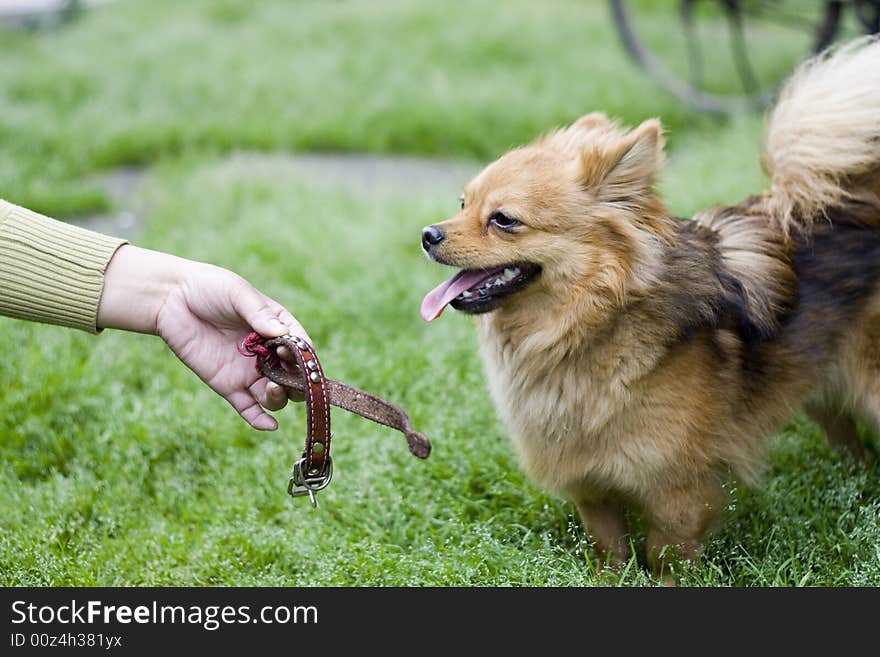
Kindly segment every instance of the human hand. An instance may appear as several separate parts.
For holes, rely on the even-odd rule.
[[[262,430],[275,430],[278,422],[265,410],[275,411],[284,407],[288,399],[287,389],[270,381],[255,369],[254,361],[241,355],[238,348],[245,336],[254,330],[268,339],[291,333],[310,341],[304,329],[290,312],[239,276],[225,269],[131,246],[123,246],[115,254],[105,274],[105,285],[98,316],[98,326],[159,334],[174,353],[210,387],[227,400],[252,427]],[[293,355],[282,347],[277,353],[283,359],[294,362]],[[289,397],[301,401],[295,392]]]

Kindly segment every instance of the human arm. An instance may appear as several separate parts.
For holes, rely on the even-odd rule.
[[[234,407],[254,428],[272,430],[278,423],[262,409],[277,410],[287,402],[284,389],[259,376],[252,361],[239,355],[236,346],[253,329],[271,338],[289,331],[309,338],[290,313],[235,274],[222,268],[128,245],[125,241],[64,223],[0,200],[0,315],[76,328],[95,333],[106,327],[160,335],[179,358]]]
[[[290,333],[309,339],[304,329],[289,311],[231,271],[219,267],[129,245],[119,247],[108,265],[96,323],[99,328],[112,328],[159,335],[177,356],[209,386],[228,401],[252,427],[264,430],[274,430],[278,423],[263,410],[279,410],[287,401],[286,390],[256,372],[253,361],[239,355],[237,347],[248,333],[255,331],[266,337],[275,337]]]

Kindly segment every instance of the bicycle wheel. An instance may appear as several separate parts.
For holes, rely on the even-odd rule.
[[[803,57],[823,49],[833,41],[840,27],[843,1],[817,1],[810,6],[802,0],[679,0],[675,13],[669,10],[671,3],[646,0],[610,0],[614,21],[627,51],[640,67],[683,102],[700,111],[727,114],[765,107],[771,100],[779,83]]]

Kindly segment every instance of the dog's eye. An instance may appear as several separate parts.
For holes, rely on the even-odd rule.
[[[509,231],[521,225],[521,222],[501,212],[495,212],[490,217],[489,222],[502,230]]]

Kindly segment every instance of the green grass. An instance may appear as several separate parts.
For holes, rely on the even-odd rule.
[[[301,446],[305,411],[297,405],[279,413],[280,432],[256,433],[170,355],[158,339],[112,332],[97,337],[0,318],[0,585],[654,585],[635,561],[617,577],[598,577],[590,564],[591,551],[570,504],[538,490],[523,476],[489,400],[469,320],[452,312],[428,327],[417,316],[421,298],[444,274],[419,255],[419,227],[454,211],[457,199],[409,192],[404,178],[396,191],[357,192],[314,186],[281,166],[271,172],[233,151],[337,150],[424,153],[482,160],[596,107],[633,122],[659,114],[670,128],[671,161],[663,185],[673,211],[683,216],[709,204],[737,200],[765,185],[758,167],[761,119],[753,116],[722,124],[692,117],[633,70],[621,55],[603,7],[597,3],[511,3],[503,13],[490,2],[461,3],[458,8],[384,0],[374,3],[119,2],[55,33],[0,33],[0,196],[66,217],[112,204],[89,180],[123,163],[150,166],[150,175],[137,200],[150,219],[138,244],[230,267],[291,308],[313,336],[328,374],[400,402],[434,443],[434,454],[425,463],[412,458],[398,434],[341,412],[334,413],[336,475],[317,512],[284,492],[290,467]],[[774,448],[766,480],[758,490],[735,489],[725,520],[700,564],[681,574],[684,585],[879,585],[880,572],[880,468],[855,466],[828,450],[814,425],[795,417]]]
[[[693,121],[675,101],[660,93],[632,67],[618,45],[604,3],[557,1],[537,3],[520,0],[506,3],[503,11],[493,2],[414,3],[403,0],[317,2],[287,1],[124,2],[94,13],[64,30],[36,35],[0,32],[4,64],[0,69],[0,139],[5,155],[0,165],[0,189],[14,189],[20,201],[54,214],[84,211],[107,204],[95,188],[83,187],[80,179],[89,172],[126,164],[146,164],[189,151],[227,151],[235,148],[411,152],[486,158],[595,108],[607,108],[631,123],[656,113],[677,130]]]

